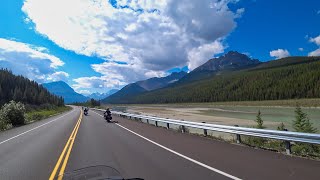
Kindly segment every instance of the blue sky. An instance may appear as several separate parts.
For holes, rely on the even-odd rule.
[[[0,67],[9,68],[15,73],[24,75],[41,83],[59,80],[65,81],[77,91],[82,93],[105,92],[111,89],[120,88],[128,83],[156,76],[165,76],[172,72],[183,70],[187,71],[195,68],[213,57],[217,57],[231,50],[236,50],[249,55],[262,61],[266,61],[288,56],[320,56],[320,1],[314,0],[303,1],[299,0],[288,1],[264,0],[228,0],[224,1],[210,0],[195,1],[191,0],[174,1],[170,0],[155,1],[117,0],[109,1],[105,0],[87,1],[72,0],[68,1],[60,0],[53,1],[43,0],[2,0],[0,6]]]

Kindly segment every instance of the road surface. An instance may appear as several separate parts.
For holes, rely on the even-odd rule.
[[[119,121],[119,124],[105,122],[102,117],[102,112],[89,111],[89,116],[81,116],[79,107],[73,110],[54,117],[0,133],[0,179],[46,179],[58,175],[62,170],[66,172],[92,165],[107,165],[118,169],[125,178],[138,177],[149,180],[204,179],[320,179],[320,162],[296,157],[292,157],[278,153],[236,145],[188,134],[184,134],[125,119],[115,116],[113,120]]]

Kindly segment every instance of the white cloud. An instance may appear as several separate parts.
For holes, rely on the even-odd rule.
[[[278,59],[290,56],[290,52],[289,54],[288,50],[284,49],[279,49],[271,51],[270,52],[270,56],[272,57],[276,57],[274,58]]]
[[[314,43],[318,45],[319,47],[320,45],[320,34],[319,36],[312,38],[309,39],[309,41]]]
[[[99,77],[94,76],[92,77],[82,77],[72,80],[77,83],[71,86],[76,89],[82,89],[101,88],[105,88],[103,89],[110,88],[116,88],[121,87],[125,84],[118,79],[112,78],[107,76],[103,76]]]
[[[239,8],[241,9],[237,9],[236,14],[237,19],[238,18],[242,17],[242,16],[245,11],[245,9],[243,8]]]
[[[46,53],[44,53],[48,51],[47,49],[43,47],[39,47],[24,43],[6,39],[0,38],[0,44],[1,54],[20,53],[22,53],[26,55],[30,58],[41,60],[47,60],[51,61],[50,63],[50,67],[55,68],[64,65],[64,62],[62,61],[58,58],[52,55]]]
[[[59,72],[56,72],[50,75],[48,75],[47,80],[50,81],[68,81],[69,74],[65,72],[61,71],[57,71]]]
[[[79,93],[85,95],[90,95],[92,93],[88,90],[78,90],[80,91],[76,91]]]
[[[240,17],[245,9],[239,9],[232,13],[227,4],[237,2],[233,0],[203,0],[199,1],[189,0],[159,0],[155,1],[121,0],[117,0],[117,7],[113,7],[107,0],[83,1],[85,0],[25,0],[22,9],[35,26],[35,30],[65,49],[71,50],[79,54],[83,54],[89,56],[98,56],[110,61],[99,65],[93,65],[93,68],[99,72],[104,76],[116,77],[121,76],[120,82],[132,82],[132,80],[139,80],[144,79],[152,75],[161,75],[165,71],[174,67],[182,67],[187,65],[192,68],[201,63],[207,60],[216,53],[223,52],[224,47],[221,39],[227,36],[236,26],[235,19]],[[127,65],[118,65],[112,64],[112,61],[121,61],[127,63]],[[201,55],[202,59],[196,56],[196,54]],[[130,72],[124,73],[123,68]],[[111,69],[111,66],[116,69]]]
[[[298,48],[299,51],[304,51],[304,48]]]
[[[107,62],[100,64],[92,64],[92,68],[103,75],[99,77],[98,76],[88,77],[82,77],[74,79],[73,81],[76,82],[72,87],[77,91],[86,89],[94,90],[94,92],[104,92],[108,89],[118,89],[122,88],[126,84],[153,77],[162,77],[168,75],[162,71],[155,71],[144,69],[136,65],[130,64],[120,64],[113,62]]]
[[[316,50],[309,53],[308,56],[320,56],[320,48],[316,49]]]
[[[95,71],[100,73],[105,76],[110,78],[111,79],[116,79],[125,83],[129,83],[144,79],[150,78],[153,77],[161,77],[167,75],[167,74],[162,71],[157,71],[149,70],[144,68],[138,64],[120,64],[113,62],[105,62],[101,64],[93,64],[92,67]]]
[[[32,45],[12,40],[0,38],[0,67],[7,68],[11,70],[16,74],[23,75],[33,80],[40,82],[50,81],[51,79],[56,78],[60,76],[66,72],[56,72],[59,67],[64,65],[64,62],[57,57],[49,54],[47,48]]]
[[[222,53],[224,49],[223,45],[218,41],[215,41],[215,42],[208,44],[203,45],[199,47],[193,49],[188,53],[188,57],[189,61],[188,66],[189,70],[192,70],[196,68],[204,63],[209,59],[213,58],[213,55],[216,54]]]
[[[319,36],[312,38],[309,39],[310,42],[314,43],[319,46],[320,46],[320,34]],[[309,53],[308,52],[308,56],[320,56],[320,48],[317,49]]]

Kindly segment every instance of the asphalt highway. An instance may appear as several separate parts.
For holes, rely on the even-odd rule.
[[[119,171],[124,178],[136,177],[155,180],[200,179],[320,179],[320,162],[313,160],[289,156],[282,154],[214,140],[199,136],[181,133],[118,117],[114,115],[113,119],[119,123],[106,123],[102,116],[102,112],[90,110],[88,116],[82,116],[80,108],[74,107],[73,110],[51,118],[9,130],[0,133],[0,179],[45,179],[54,178],[62,173],[89,166],[104,165],[113,167]]]

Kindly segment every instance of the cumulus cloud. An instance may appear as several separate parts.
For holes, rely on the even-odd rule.
[[[314,43],[319,46],[320,46],[320,34],[319,36],[312,38],[309,39],[309,41]]]
[[[0,38],[0,67],[11,69],[14,73],[22,75],[39,82],[44,82],[52,79],[56,79],[62,75],[66,75],[66,73],[61,71],[60,72],[56,72],[59,67],[64,65],[64,62],[57,57],[49,54],[47,48],[32,45],[12,40]]]
[[[316,49],[316,50],[309,53],[308,56],[320,56],[320,48]]]
[[[25,0],[22,9],[33,24],[36,31],[54,42],[61,47],[82,54],[89,56],[96,56],[106,59],[108,62],[93,66],[95,70],[104,68],[102,75],[112,77],[116,74],[122,74],[123,71],[110,70],[109,66],[113,66],[118,70],[125,68],[132,72],[122,76],[121,82],[130,82],[135,79],[141,79],[146,78],[151,75],[158,74],[174,67],[181,67],[186,66],[193,68],[200,63],[209,59],[216,53],[224,52],[223,40],[236,26],[235,19],[240,17],[243,13],[245,9],[239,9],[232,13],[227,4],[237,2],[233,0],[203,0],[199,1],[189,0],[160,0],[158,1],[118,0],[113,4],[106,0],[85,1],[83,0],[57,0],[53,1],[49,0]],[[116,65],[111,63],[116,61],[120,61],[125,63],[125,65]],[[195,55],[197,54],[201,55],[201,59]],[[136,70],[140,68],[142,72]]]
[[[203,45],[199,47],[192,49],[188,54],[188,58],[190,61],[190,62],[187,69],[192,70],[196,68],[204,63],[210,58],[212,58],[214,54],[218,54],[223,52],[224,48],[224,47],[220,42],[216,41],[215,42],[208,44]]]
[[[121,80],[114,78],[109,77],[111,76],[104,76],[96,77],[98,76],[94,76],[92,77],[82,77],[74,79],[75,84],[72,85],[76,92],[83,94],[89,94],[95,92],[105,93],[105,90],[108,89],[118,89],[124,86],[127,83],[125,83]]]
[[[162,71],[154,71],[145,69],[141,69],[139,66],[132,64],[120,64],[113,62],[105,62],[101,64],[92,64],[92,68],[103,75],[99,77],[98,76],[88,77],[82,77],[74,79],[73,81],[76,82],[72,87],[77,91],[84,90],[89,90],[99,91],[99,89],[118,89],[129,83],[149,78],[154,77],[162,77],[168,75],[168,74]]]
[[[85,95],[90,95],[92,93],[88,90],[78,90],[80,91],[76,91],[79,93]]]
[[[310,42],[314,43],[319,46],[320,46],[320,34],[319,36],[312,38],[309,39]],[[320,48],[317,49],[309,53],[308,52],[308,56],[320,56]]]
[[[284,49],[279,49],[271,51],[270,52],[270,56],[272,57],[276,57],[274,58],[279,59],[290,56],[290,52],[289,54],[288,50]]]
[[[298,48],[299,51],[304,51],[304,48]]]
[[[242,16],[245,11],[245,9],[243,8],[239,8],[241,9],[237,9],[236,14],[237,19],[238,18],[242,17]]]
[[[69,74],[65,72],[61,71],[57,71],[59,72],[56,72],[50,75],[48,75],[47,80],[50,81],[68,81]]]

